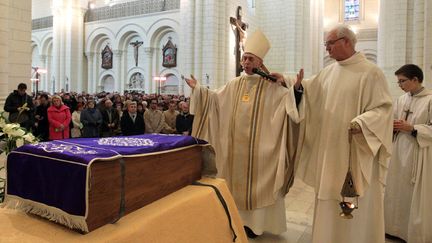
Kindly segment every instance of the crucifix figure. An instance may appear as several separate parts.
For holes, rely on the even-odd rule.
[[[130,43],[130,46],[131,44],[134,48],[134,57],[136,66],[138,66],[138,48],[144,43],[141,41],[136,40],[135,42]]]
[[[241,55],[244,50],[244,43],[246,39],[247,35],[246,30],[248,28],[248,24],[244,22],[242,22],[242,10],[241,6],[237,6],[237,17],[238,18],[230,17],[230,23],[233,29],[234,33],[236,37],[235,53],[236,59],[236,76],[240,76],[242,69],[240,62],[241,58]]]

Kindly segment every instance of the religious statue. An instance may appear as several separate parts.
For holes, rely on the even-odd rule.
[[[246,29],[248,28],[248,24],[244,22],[242,22],[242,10],[241,6],[237,6],[237,18],[231,17],[230,18],[230,23],[233,29],[236,39],[235,53],[236,57],[236,76],[240,76],[240,74],[242,70],[241,63],[240,65],[241,56],[244,50],[244,43],[247,37]]]
[[[135,65],[138,66],[138,56],[139,58],[138,52],[138,48],[144,43],[141,41],[136,40],[135,42],[130,43],[131,47],[132,45],[134,49],[134,53]]]
[[[103,50],[101,54],[102,56],[102,63],[101,67],[105,69],[112,69],[113,51],[112,53],[110,46],[109,48],[108,43]]]

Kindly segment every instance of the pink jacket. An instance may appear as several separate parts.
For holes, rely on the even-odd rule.
[[[52,105],[48,108],[48,111],[49,133],[49,140],[64,139],[69,138],[69,126],[71,119],[71,114],[69,109],[66,105],[62,105],[58,108]],[[63,132],[60,129],[60,125],[63,124],[64,128]]]

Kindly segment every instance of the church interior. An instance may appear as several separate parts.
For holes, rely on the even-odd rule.
[[[249,35],[259,29],[268,37],[271,47],[263,63],[270,72],[277,72],[294,78],[300,69],[304,69],[305,80],[334,62],[327,52],[324,43],[326,34],[334,26],[341,23],[349,25],[357,36],[356,50],[364,54],[368,60],[377,65],[384,73],[392,98],[396,99],[404,93],[400,88],[394,73],[402,65],[412,63],[417,65],[424,71],[424,87],[432,89],[432,2],[427,0],[202,0],[5,0],[0,2],[0,106],[2,111],[8,95],[21,83],[27,84],[27,94],[42,92],[52,95],[59,93],[113,93],[122,95],[126,92],[190,97],[192,90],[184,80],[192,75],[203,85],[211,89],[218,89],[237,76],[241,45],[238,35]],[[285,199],[288,231],[280,235],[265,234],[248,242],[273,243],[312,243],[312,225],[314,214],[314,190],[297,179]],[[44,241],[41,235],[34,234],[29,239]],[[401,240],[388,238],[385,243],[404,242]],[[4,233],[0,231],[0,243]]]

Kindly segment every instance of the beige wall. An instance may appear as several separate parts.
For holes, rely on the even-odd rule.
[[[53,0],[35,0],[31,0],[32,10],[32,19],[36,19],[49,16],[52,16],[52,8],[51,10],[52,2]],[[54,0],[55,1],[64,1],[62,0]]]
[[[358,29],[376,29],[378,26],[379,4],[379,0],[361,0],[363,16],[359,23],[347,23],[353,26],[353,28]],[[327,30],[340,22],[343,22],[343,0],[325,0],[324,3],[324,29]]]
[[[0,3],[0,110],[3,110],[4,100],[11,91],[15,89],[20,82],[26,82],[30,90],[31,85],[30,81],[31,69],[31,0],[2,0]]]

